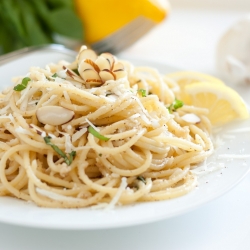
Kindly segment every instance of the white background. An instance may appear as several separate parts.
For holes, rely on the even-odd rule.
[[[114,250],[137,249],[150,250],[154,249],[187,250],[217,250],[221,249],[234,250],[241,250],[250,249],[250,175],[248,175],[239,185],[222,197],[184,215],[174,218],[155,223],[132,227],[117,229],[90,231],[67,231],[36,229],[0,224],[0,249],[7,250],[17,249],[22,250],[45,250],[68,249],[74,250],[83,249],[91,249],[95,250],[105,249]],[[172,11],[168,19],[119,56],[132,56],[160,62],[180,68],[201,71],[217,75],[215,64],[215,56],[216,46],[221,35],[235,22],[246,15],[250,10],[249,1],[224,0],[212,1],[190,1],[172,0]],[[183,3],[188,4],[188,8],[183,8]],[[207,8],[198,8],[202,4]]]

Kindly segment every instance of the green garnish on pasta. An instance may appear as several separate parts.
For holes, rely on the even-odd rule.
[[[139,88],[138,93],[140,93],[142,97],[146,97],[146,90],[144,89],[140,89]]]
[[[70,152],[68,157],[62,150],[57,147],[59,146],[57,146],[50,141],[51,139],[51,137],[49,136],[46,137],[44,137],[44,140],[46,144],[51,146],[54,150],[56,152],[63,158],[64,158],[65,163],[69,166],[73,161],[76,154],[76,151],[72,151],[71,154]]]
[[[175,99],[173,103],[168,107],[169,113],[173,113],[174,112],[178,109],[182,107],[183,107],[184,104],[183,101],[176,99]]]
[[[90,133],[95,137],[103,141],[107,141],[111,138],[108,138],[102,135],[91,126],[88,127],[88,132]]]
[[[27,86],[29,81],[30,81],[32,80],[28,77],[24,77],[26,78],[23,78],[21,84],[16,85],[14,88],[15,91],[20,91],[24,90]]]

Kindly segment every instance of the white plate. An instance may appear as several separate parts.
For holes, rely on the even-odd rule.
[[[250,158],[229,160],[220,160],[216,157],[221,154],[249,154],[250,150],[250,132],[245,133],[239,133],[234,139],[230,138],[224,141],[224,143],[209,160],[216,163],[224,162],[226,167],[199,178],[199,186],[192,192],[184,196],[175,199],[158,202],[140,203],[122,207],[118,207],[112,211],[94,210],[89,208],[77,209],[60,209],[40,208],[33,204],[12,198],[6,197],[0,197],[0,222],[18,225],[41,228],[68,229],[94,229],[122,227],[147,223],[172,217],[186,213],[224,194],[241,181],[244,176],[248,173],[250,164]],[[61,59],[71,61],[75,54],[72,52],[55,46],[53,47],[45,47],[20,54],[13,54],[12,57],[4,59],[5,64],[0,66],[1,88],[10,84],[11,77],[21,74],[25,74],[30,66],[44,66],[49,62],[56,62]],[[133,59],[135,63],[143,65],[154,66],[164,73],[172,70],[172,68],[165,65],[147,62]],[[250,127],[250,120],[232,125],[228,129],[243,127]]]

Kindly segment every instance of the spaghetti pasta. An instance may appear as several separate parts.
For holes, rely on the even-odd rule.
[[[0,95],[0,181],[0,195],[16,197],[26,201],[30,200],[40,206],[50,207],[74,208],[108,204],[109,208],[117,204],[127,204],[139,201],[157,201],[181,196],[191,191],[197,184],[197,178],[190,170],[213,153],[213,145],[210,137],[211,125],[206,116],[208,110],[182,104],[178,107],[173,104],[178,96],[180,89],[174,80],[164,77],[154,69],[146,67],[134,67],[130,62],[120,61],[107,52],[99,56],[88,58],[89,50],[83,46],[73,63],[62,61],[56,64],[49,63],[45,68],[32,67],[25,77],[18,77],[14,79],[15,86],[4,90]],[[182,119],[185,114],[195,114],[199,119],[194,122]]]

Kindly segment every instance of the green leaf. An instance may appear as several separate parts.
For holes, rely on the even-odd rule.
[[[111,138],[108,138],[102,135],[98,132],[91,126],[88,127],[88,132],[90,133],[97,138],[103,141],[107,141]]]
[[[174,103],[173,101],[173,106],[175,110],[179,108],[183,107],[184,104],[183,101],[175,99]]]
[[[51,137],[47,136],[48,137],[44,137],[44,140],[46,144],[51,146],[54,150],[57,153],[64,159],[65,163],[69,166],[73,161],[76,154],[76,151],[72,151],[69,155],[69,157],[67,157],[67,155],[60,149],[55,144],[51,143]]]
[[[146,181],[144,177],[142,176],[138,176],[137,179],[138,180],[142,181],[146,186]]]
[[[51,9],[65,7],[63,8],[68,8],[73,10],[74,8],[74,1],[70,0],[44,0],[50,8]]]
[[[146,97],[146,90],[144,89],[139,89],[137,92],[141,94],[142,97]]]
[[[176,99],[175,99],[173,103],[169,105],[171,106],[167,107],[169,112],[169,113],[173,113],[174,112],[178,109],[182,107],[184,105],[183,101]]]
[[[24,77],[26,78],[23,78],[21,84],[16,85],[14,88],[15,91],[20,91],[24,90],[27,86],[28,82],[32,80],[28,77]]]
[[[83,40],[83,29],[81,20],[78,17],[74,8],[74,1],[70,0],[41,0],[43,1],[35,0],[0,0],[0,22],[1,26],[0,31],[0,53],[5,53],[28,46],[52,43],[53,41],[54,34],[58,34],[70,38]]]
[[[80,19],[78,18],[73,10],[64,8],[62,8],[51,11],[50,15],[47,21],[49,26],[53,31],[54,32],[59,34],[70,38],[82,40],[83,38],[83,32],[82,23]]]

